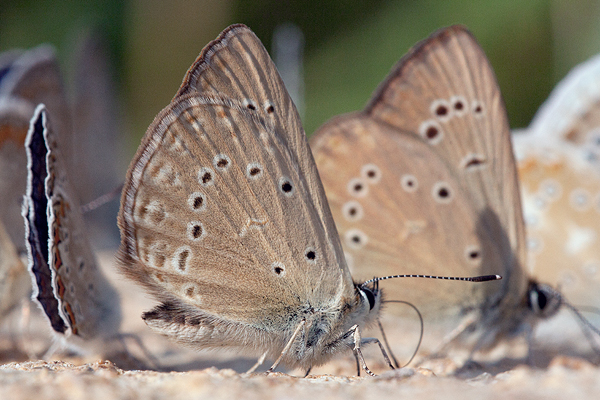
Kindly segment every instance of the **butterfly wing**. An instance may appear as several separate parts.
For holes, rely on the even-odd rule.
[[[41,46],[25,52],[12,51],[4,55],[0,63],[0,201],[4,205],[0,209],[0,217],[4,222],[10,236],[19,250],[24,250],[24,230],[20,211],[23,196],[25,192],[26,172],[26,157],[23,146],[31,118],[38,103],[45,103],[54,117],[54,125],[59,131],[65,132],[63,149],[70,145],[68,141],[71,136],[65,133],[71,131],[69,114],[61,77],[54,51],[50,46]]]
[[[560,146],[539,143],[537,139],[527,142],[520,138],[515,141],[515,147],[522,155],[519,161],[519,169],[528,241],[528,268],[532,276],[543,282],[548,282],[559,287],[564,297],[573,304],[584,306],[600,304],[600,259],[599,246],[600,206],[598,202],[600,194],[600,176],[595,164],[588,161],[581,154],[585,151],[577,146],[563,142]]]
[[[354,248],[344,240],[345,249],[353,259],[353,273],[363,278],[404,273],[413,273],[462,276],[483,273],[498,273],[504,280],[467,289],[455,285],[438,291],[439,283],[396,280],[383,283],[388,298],[411,301],[421,309],[446,307],[448,311],[434,316],[455,319],[474,309],[480,313],[480,323],[492,329],[502,329],[505,316],[521,303],[526,289],[524,234],[518,185],[506,114],[494,74],[482,50],[468,31],[461,27],[452,27],[437,32],[417,46],[402,59],[378,89],[364,111],[347,119],[337,127],[337,122],[328,123],[316,133],[312,143],[315,156],[342,237],[352,238],[353,228],[366,234],[363,247]],[[349,201],[359,203],[365,213],[360,220],[348,221]],[[381,182],[369,184],[370,164],[380,175]],[[369,189],[358,194],[352,184],[362,181]]]
[[[28,161],[28,185],[24,208],[24,214],[28,239],[29,267],[34,285],[34,295],[46,313],[54,330],[60,333],[71,334],[87,339],[99,336],[106,337],[115,333],[120,322],[120,310],[117,294],[98,268],[88,241],[78,201],[73,195],[55,133],[44,105],[40,105],[36,109],[26,141]]]
[[[181,88],[171,104],[160,113],[148,130],[131,164],[123,192],[119,219],[122,235],[120,258],[123,272],[142,283],[164,303],[144,318],[149,325],[181,342],[198,344],[203,347],[238,346],[253,349],[269,347],[266,342],[276,342],[280,352],[285,343],[274,337],[288,337],[298,325],[303,314],[310,310],[335,308],[354,298],[354,288],[344,260],[339,240],[298,115],[268,54],[256,36],[246,26],[236,25],[227,29],[204,49],[188,73]]]
[[[548,99],[539,109],[527,130],[531,136],[536,136],[541,140],[563,140],[588,147],[594,152],[597,159],[600,154],[600,74],[600,54],[571,69],[569,73],[553,90]]]

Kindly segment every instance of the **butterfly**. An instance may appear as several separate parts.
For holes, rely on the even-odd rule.
[[[600,127],[600,56],[596,56],[572,70],[555,88],[548,99],[539,109],[529,127],[515,133],[513,139],[518,164],[527,233],[528,259],[527,264],[532,271],[543,270],[547,281],[556,283],[565,297],[575,304],[583,307],[600,305],[600,255],[598,244],[600,218],[600,171],[598,167],[598,134]]]
[[[82,347],[91,347],[94,339],[101,339],[96,343],[102,343],[103,339],[114,337],[120,324],[119,296],[98,268],[88,241],[79,203],[71,187],[64,157],[59,144],[59,132],[54,129],[52,115],[41,103],[35,110],[25,143],[28,162],[27,190],[23,205],[23,217],[25,222],[28,256],[28,266],[34,286],[33,297],[44,311],[54,331]]]
[[[338,353],[352,349],[361,358],[360,346],[375,339],[361,339],[360,331],[377,317],[381,296],[376,287],[355,284],[346,265],[339,239],[298,114],[271,59],[258,38],[245,25],[232,25],[205,47],[186,75],[182,85],[171,103],[159,113],[148,129],[130,165],[122,195],[118,222],[121,230],[120,267],[123,273],[146,288],[162,304],[142,315],[146,324],[155,331],[187,346],[212,349],[233,349],[241,353],[275,360],[271,370],[280,363],[309,371],[313,365],[321,365]]]
[[[66,132],[70,131],[68,115],[69,111],[64,92],[61,77],[53,48],[45,44],[29,51],[14,50],[2,53],[0,60],[0,129],[2,133],[0,147],[0,201],[3,205],[0,209],[0,215],[11,238],[19,251],[24,250],[24,229],[20,211],[23,196],[25,192],[26,172],[26,158],[23,145],[29,126],[29,122],[38,103],[44,102],[56,116],[58,128]]]
[[[469,275],[497,273],[503,276],[503,281],[457,288],[456,283],[391,281],[382,283],[388,298],[406,301],[417,307],[425,318],[423,347],[431,351],[441,344],[461,344],[473,351],[491,348],[502,338],[510,338],[524,330],[531,332],[537,320],[555,313],[561,304],[562,297],[550,286],[540,283],[527,269],[526,241],[516,167],[512,149],[507,115],[494,73],[483,51],[469,31],[460,25],[438,30],[403,57],[376,91],[363,111],[336,117],[320,127],[311,139],[312,148],[352,274],[359,279],[403,273],[410,274]],[[387,306],[386,313],[409,317],[410,308]]]
[[[25,266],[19,256],[25,250],[23,221],[21,215],[21,205],[26,185],[26,157],[23,145],[37,101],[46,101],[58,114],[63,108],[62,95],[55,92],[62,90],[58,69],[53,50],[47,46],[41,46],[29,51],[14,50],[2,52],[0,56],[0,223],[2,226],[0,264],[0,316],[4,316],[31,293],[31,283]]]

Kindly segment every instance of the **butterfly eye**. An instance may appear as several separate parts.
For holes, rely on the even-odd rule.
[[[354,178],[349,181],[349,182],[347,186],[347,189],[350,195],[357,197],[363,197],[367,195],[368,191],[368,187],[366,183],[363,179],[358,178]]]
[[[202,193],[198,192],[194,192],[188,199],[188,204],[193,211],[204,211],[206,208],[206,196]]]
[[[279,188],[284,195],[288,197],[292,196],[294,192],[294,187],[290,179],[286,177],[282,177],[279,181]]]
[[[363,294],[364,294],[368,301],[370,310],[374,308],[376,301],[375,295],[372,290],[366,287],[364,287],[357,289]]]
[[[544,317],[548,317],[556,313],[562,304],[562,300],[559,294],[549,286],[534,283],[530,283],[528,290],[528,307],[536,314]]]
[[[401,182],[401,187],[407,192],[415,192],[418,188],[418,181],[417,179],[414,175],[406,174],[401,177],[400,184]]]
[[[214,157],[213,162],[214,167],[218,170],[223,171],[227,170],[231,162],[230,158],[227,155],[223,154],[218,154],[218,155]]]
[[[345,238],[347,245],[351,248],[358,249],[363,247],[367,242],[367,237],[361,230],[357,229],[350,229],[345,233]]]
[[[271,266],[274,273],[279,276],[284,276],[285,274],[285,266],[280,262],[273,262]]]
[[[379,168],[374,164],[365,164],[361,169],[361,176],[370,183],[376,183],[380,181],[381,177],[381,172]]]
[[[590,193],[586,190],[582,188],[575,188],[571,193],[569,198],[569,202],[571,206],[577,211],[585,211],[590,208],[591,203],[590,199],[591,197]]]
[[[204,167],[199,170],[198,176],[199,182],[202,186],[207,187],[213,184],[214,184],[214,173],[212,169],[205,167]]]
[[[342,210],[345,219],[351,222],[359,221],[363,216],[363,209],[361,204],[356,201],[348,201],[343,205]]]
[[[423,122],[420,126],[419,131],[420,135],[429,143],[433,145],[437,144],[442,140],[443,136],[443,132],[440,125],[436,121],[432,120],[428,120]]]
[[[445,182],[438,182],[433,185],[432,191],[432,195],[435,200],[440,203],[447,204],[451,202],[453,197],[453,193],[449,185]]]

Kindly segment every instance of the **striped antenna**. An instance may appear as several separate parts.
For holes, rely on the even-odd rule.
[[[482,282],[498,280],[503,278],[499,275],[488,275],[472,277],[457,277],[435,276],[430,275],[408,274],[403,274],[399,275],[394,275],[382,277],[377,277],[367,281],[360,286],[363,287],[371,283],[389,279],[398,278],[422,278],[435,279],[450,280],[461,281],[478,282]]]

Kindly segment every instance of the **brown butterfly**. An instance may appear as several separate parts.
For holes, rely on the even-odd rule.
[[[499,273],[504,280],[483,285],[464,286],[427,281],[411,282],[396,280],[384,283],[387,298],[407,301],[418,307],[425,319],[425,348],[431,351],[441,343],[464,341],[474,350],[486,348],[525,329],[530,331],[538,320],[555,312],[561,304],[561,296],[549,286],[538,283],[526,270],[525,234],[517,175],[506,112],[494,73],[484,53],[472,35],[464,27],[455,26],[438,31],[414,47],[394,68],[377,90],[363,111],[334,118],[319,129],[310,141],[352,275],[359,279],[385,275],[427,273],[456,276]],[[389,307],[387,313],[405,316],[412,312],[408,307]]]

